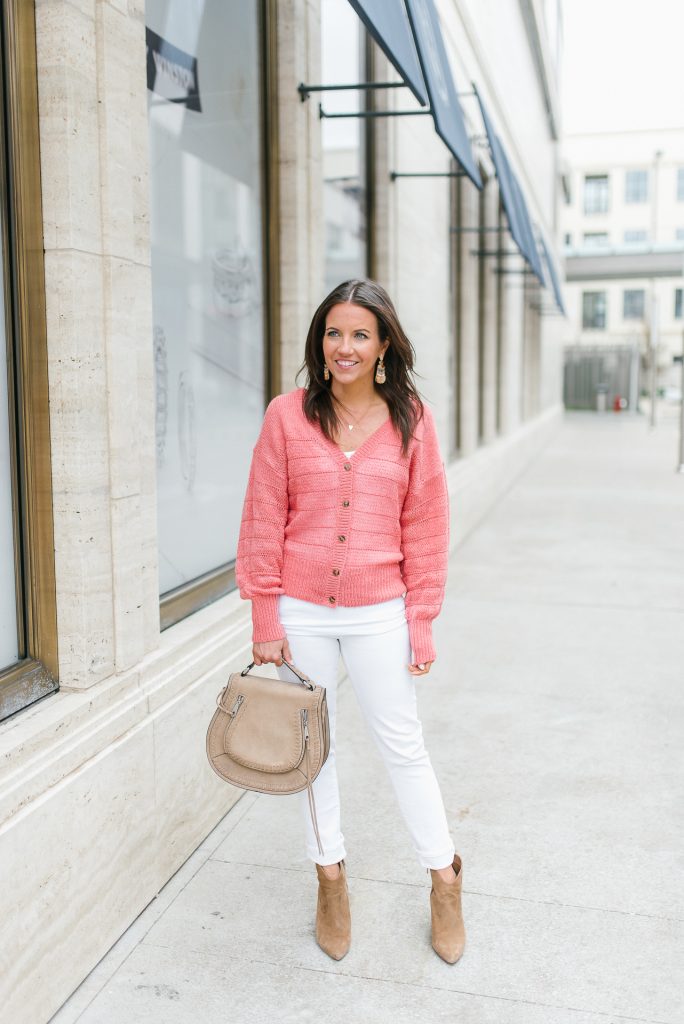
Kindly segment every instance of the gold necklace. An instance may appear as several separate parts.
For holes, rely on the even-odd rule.
[[[360,417],[355,417],[353,413],[333,394],[334,399],[340,407],[344,409],[352,418],[356,422],[347,424],[349,431],[353,430],[355,426],[359,426],[360,423],[374,405],[374,398]]]

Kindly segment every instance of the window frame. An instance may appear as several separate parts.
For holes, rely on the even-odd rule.
[[[645,315],[646,301],[645,289],[641,288],[627,288],[623,290],[623,320],[630,321],[643,321]],[[637,313],[631,311],[630,306],[636,295],[641,295],[641,311]]]
[[[589,216],[595,216],[609,213],[610,209],[610,178],[608,174],[585,174],[583,181],[583,198],[582,207],[584,215]],[[594,182],[599,181],[605,181],[605,190],[601,192],[601,197],[605,196],[605,206],[602,205],[594,206],[594,203],[588,203],[587,185],[589,181]]]
[[[684,289],[678,286],[675,290],[674,298],[673,319],[680,320],[684,318],[683,311],[683,297]]]
[[[582,330],[607,330],[607,292],[604,290],[587,290],[582,292]],[[589,296],[596,297],[603,296],[603,323],[598,325],[594,323],[588,325],[586,314],[586,300]],[[594,316],[597,311],[594,309]]]
[[[35,20],[34,4],[18,0],[6,0],[0,18],[3,75],[0,90],[0,198],[5,212],[2,243],[7,262],[3,283],[6,305],[9,410],[16,590],[19,660],[0,671],[0,717],[3,721],[58,690],[58,648],[54,544],[45,291]]]
[[[648,169],[640,168],[637,169],[633,168],[625,171],[624,196],[624,202],[628,205],[636,205],[648,203],[649,199],[650,183],[650,177]],[[643,182],[645,187],[642,194],[641,184],[638,188],[633,188],[635,181]]]

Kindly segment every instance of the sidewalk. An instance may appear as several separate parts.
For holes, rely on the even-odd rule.
[[[674,474],[677,437],[673,418],[650,433],[645,417],[569,413],[561,431],[452,558],[448,593],[436,630],[438,657],[430,676],[419,682],[424,730],[464,868],[464,913],[468,937],[464,958],[453,967],[440,962],[429,946],[429,880],[416,861],[381,763],[365,733],[348,684],[340,691],[339,762],[353,919],[352,950],[339,964],[326,957],[313,940],[316,874],[302,855],[297,799],[245,795],[55,1016],[51,1024],[280,1024],[286,1022],[329,1024],[609,1024],[625,1021],[684,1022],[684,477]]]

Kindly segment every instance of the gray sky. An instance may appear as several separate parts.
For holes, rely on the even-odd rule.
[[[588,131],[684,127],[684,0],[563,0],[564,38],[562,68],[563,129],[566,134]]]

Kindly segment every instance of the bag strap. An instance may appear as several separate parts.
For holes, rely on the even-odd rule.
[[[282,658],[282,662],[288,667],[299,680],[304,685],[311,691],[315,690],[315,684],[311,681],[309,677],[302,673],[286,660],[287,659]],[[254,667],[255,663],[251,662],[245,669],[241,671],[240,675],[244,676],[248,674],[250,670]]]

